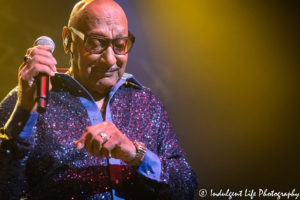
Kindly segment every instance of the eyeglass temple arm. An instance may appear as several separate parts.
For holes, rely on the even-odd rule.
[[[74,31],[83,41],[84,39],[84,34],[80,32],[80,31],[73,27],[69,27],[72,31],[73,29],[73,33]]]

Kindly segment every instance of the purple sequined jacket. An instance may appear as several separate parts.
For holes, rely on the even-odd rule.
[[[99,159],[95,157],[88,157],[86,151],[76,149],[74,141],[80,138],[85,128],[92,125],[88,110],[79,99],[83,97],[93,101],[84,88],[68,75],[59,73],[51,79],[53,87],[51,91],[46,113],[38,115],[37,119],[31,131],[28,139],[8,133],[5,125],[14,111],[17,98],[17,89],[15,89],[2,101],[0,109],[1,114],[0,119],[1,132],[0,155],[0,199],[66,199],[112,199],[112,189],[121,189],[124,193],[127,199],[193,199],[197,189],[198,183],[197,177],[187,162],[185,154],[180,147],[173,129],[169,122],[166,110],[161,102],[149,89],[139,86],[132,77],[126,79],[126,82],[118,87],[109,102],[111,119],[118,129],[132,141],[137,140],[145,144],[148,149],[158,156],[161,162],[161,171],[159,181],[137,173],[138,167],[131,167],[121,162],[122,181],[120,179],[121,188],[111,182],[109,162],[106,158]],[[15,124],[14,129],[24,129],[24,124]],[[28,119],[30,114],[24,117]]]

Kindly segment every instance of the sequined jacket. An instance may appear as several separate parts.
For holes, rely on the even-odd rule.
[[[198,185],[197,177],[186,161],[186,157],[179,145],[174,131],[169,122],[166,110],[157,97],[147,88],[141,86],[132,76],[125,74],[111,92],[106,111],[106,121],[112,121],[120,131],[126,135],[131,141],[137,140],[145,144],[149,152],[158,157],[160,167],[148,165],[133,167],[127,166],[122,160],[119,165],[114,165],[106,158],[99,159],[95,157],[88,157],[86,151],[76,149],[73,142],[80,138],[85,128],[102,121],[99,110],[91,96],[78,82],[68,75],[57,73],[51,80],[53,87],[49,95],[49,102],[46,113],[40,115],[26,112],[16,105],[17,95],[17,87],[2,101],[0,109],[1,113],[0,120],[1,133],[0,154],[0,199],[98,199],[116,199],[117,192],[122,192],[126,199],[193,199]],[[121,174],[121,179],[114,180],[115,172]],[[158,170],[159,176],[155,176]]]

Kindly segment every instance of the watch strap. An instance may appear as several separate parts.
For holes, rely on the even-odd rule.
[[[134,144],[136,148],[136,155],[134,159],[129,162],[124,162],[128,165],[133,166],[137,166],[141,163],[143,159],[147,149],[145,145],[143,143],[136,141],[132,144]]]

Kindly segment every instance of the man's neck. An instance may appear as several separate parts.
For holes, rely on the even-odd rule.
[[[105,118],[106,107],[108,100],[108,94],[110,93],[104,93],[104,94],[93,91],[89,91],[88,89],[88,91],[92,96],[94,98],[96,105],[97,103],[97,107],[98,107],[103,118],[104,120]]]
[[[94,91],[92,91],[87,89],[87,90],[91,95],[96,102],[106,100],[104,99],[108,98],[109,94],[109,92],[105,93],[101,93]]]

